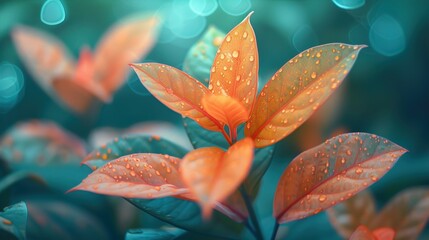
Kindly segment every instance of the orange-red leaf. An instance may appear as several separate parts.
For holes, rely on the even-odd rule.
[[[417,239],[420,233],[424,227],[429,217],[429,188],[412,188],[404,191],[400,193],[392,200],[388,204],[374,220],[370,227],[373,228],[388,227],[394,229],[396,233],[395,240],[408,240]]]
[[[327,209],[328,216],[333,226],[341,236],[345,238],[349,238],[354,231],[361,225],[367,225],[375,218],[376,214],[375,207],[375,203],[373,198],[370,192],[366,191],[363,191],[355,196],[331,208]]]
[[[245,129],[245,135],[254,138],[256,147],[263,147],[276,143],[291,133],[310,117],[315,110],[328,98],[341,83],[352,67],[359,52],[365,46],[356,46],[341,44],[328,44],[309,49],[301,53],[292,59],[277,71],[268,83],[264,87],[258,97],[254,108]]]
[[[362,225],[356,229],[350,237],[349,240],[377,240],[373,234],[366,226]]]
[[[349,198],[366,188],[383,176],[396,162],[399,157],[407,151],[403,148],[387,140],[377,136],[365,133],[349,133],[332,138],[320,145],[300,154],[289,165],[281,177],[276,192],[274,202],[274,215],[278,222],[282,223],[304,218],[315,214]]]
[[[258,73],[258,54],[256,40],[254,32],[250,22],[251,12],[244,20],[228,33],[220,46],[213,63],[211,71],[209,87],[215,95],[227,95],[234,98],[238,101],[242,103],[246,110],[250,113],[255,97],[257,89]]]
[[[204,96],[211,93],[204,85],[187,74],[173,67],[155,63],[146,63],[144,64],[133,64],[131,65],[139,77],[141,82],[149,91],[154,96],[160,101],[172,110],[177,112],[196,121],[204,128],[214,131],[221,131],[224,127],[205,111],[203,109],[201,102]]]
[[[218,95],[210,94],[203,97],[202,102],[203,107],[205,111],[206,111],[217,120],[222,123],[228,125],[230,129],[234,129],[242,123],[248,120],[248,112],[240,102],[231,97],[224,95]]]
[[[372,232],[364,225],[360,225],[351,235],[349,239],[350,240],[393,240],[395,236],[395,232],[393,229],[389,228],[381,228],[377,229]]]
[[[183,159],[181,166],[181,172],[183,180],[190,190],[196,197],[202,207],[204,216],[209,217],[216,202],[221,202],[237,189],[248,173],[252,164],[253,156],[253,141],[249,138],[245,138],[232,146],[225,152],[219,148],[213,147],[201,148],[188,153]]]
[[[103,38],[97,47],[94,55],[95,75],[94,81],[102,86],[104,90],[110,97],[126,79],[128,71],[128,64],[144,57],[154,45],[158,34],[159,26],[161,21],[158,16],[133,16],[125,19],[113,26]]]
[[[376,239],[379,240],[393,240],[395,237],[395,231],[391,228],[380,228],[378,229],[377,229],[372,232]]]
[[[77,186],[70,191],[83,190],[108,195],[119,196],[129,198],[156,198],[184,194],[188,192],[183,183],[180,177],[179,170],[179,165],[180,159],[166,155],[156,154],[145,154],[141,153],[124,156],[115,160],[111,161],[102,167],[92,173]]]

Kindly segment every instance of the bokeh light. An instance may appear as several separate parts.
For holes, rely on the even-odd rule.
[[[43,5],[41,9],[40,16],[42,22],[48,25],[57,25],[61,23],[65,20],[65,16],[66,16],[64,7],[61,1],[59,0],[47,0]]]
[[[238,0],[234,1],[228,0],[219,0],[219,4],[222,10],[227,13],[233,16],[238,16],[243,14],[250,10],[251,6],[252,6],[250,0]]]
[[[381,54],[387,56],[392,56],[396,55],[400,53],[405,49],[406,43],[404,32],[400,24],[392,17],[386,14],[380,16],[372,23],[369,34],[369,39],[371,47],[376,51]]]
[[[332,0],[334,4],[340,8],[348,10],[351,10],[359,8],[365,5],[365,0]]]
[[[199,15],[204,16],[208,16],[215,12],[218,7],[218,4],[216,0],[190,0],[189,2],[189,6],[193,12]]]
[[[175,0],[170,6],[170,12],[166,18],[166,25],[172,33],[176,36],[180,38],[187,39],[195,37],[199,35],[205,28],[207,23],[205,17],[199,15],[192,11],[187,0]],[[172,8],[175,11],[171,11]]]
[[[318,39],[317,35],[312,28],[308,25],[303,25],[295,31],[292,37],[292,43],[296,50],[299,52],[303,51],[318,44]]]
[[[23,94],[24,84],[24,78],[22,73],[20,69],[16,66],[12,64],[6,63],[1,63],[0,66],[0,113],[4,113],[8,111],[16,105],[16,104],[21,98]]]

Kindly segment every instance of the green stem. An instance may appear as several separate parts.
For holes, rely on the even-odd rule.
[[[279,226],[279,223],[276,221],[274,226],[271,238],[271,240],[275,240],[275,238],[276,238]]]
[[[256,239],[256,233],[254,229],[251,224],[250,225],[249,219],[246,219],[245,225],[246,227],[255,237]]]
[[[255,235],[256,239],[261,240],[263,240],[263,237],[259,223],[253,207],[249,197],[243,185],[241,185],[240,188],[240,192],[242,196],[248,211],[250,216],[250,218],[255,229],[256,234]]]

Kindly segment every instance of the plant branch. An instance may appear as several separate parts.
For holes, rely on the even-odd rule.
[[[275,238],[276,238],[279,226],[279,223],[276,221],[274,226],[271,238],[271,240],[275,240]]]
[[[259,223],[255,212],[249,197],[243,185],[241,185],[240,188],[240,192],[242,196],[245,203],[247,209],[249,213],[250,217],[251,220],[256,232],[255,237],[259,240],[263,240],[263,237]]]

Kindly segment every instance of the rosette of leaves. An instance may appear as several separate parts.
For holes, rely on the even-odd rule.
[[[196,149],[185,153],[176,144],[157,138],[138,138],[118,139],[93,152],[84,162],[97,169],[72,190],[82,190],[128,198],[134,204],[158,218],[188,231],[209,233],[201,217],[215,222],[219,214],[213,214],[213,209],[246,226],[256,239],[263,239],[257,216],[252,206],[252,200],[257,194],[259,182],[270,163],[273,145],[287,136],[307,120],[340,85],[351,69],[360,51],[365,46],[334,43],[310,48],[290,60],[275,73],[257,95],[259,60],[255,33],[251,25],[250,15],[225,35],[212,27],[190,51],[185,61],[184,68],[189,74],[173,67],[157,63],[131,64],[143,84],[154,97],[186,118],[185,123],[190,140]],[[337,136],[297,156],[286,169],[279,182],[275,195],[273,211],[276,223],[272,238],[275,238],[279,224],[304,218],[316,214],[349,198],[366,188],[383,176],[407,150],[383,138],[367,133],[350,133]],[[200,214],[194,202],[198,203],[202,210]],[[217,230],[211,234],[220,235]]]

